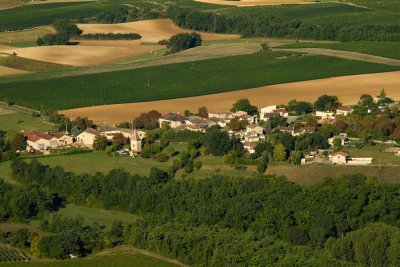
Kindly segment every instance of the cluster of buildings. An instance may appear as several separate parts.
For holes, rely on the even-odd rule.
[[[142,149],[142,141],[145,136],[145,131],[136,130],[107,126],[102,126],[97,129],[89,128],[84,131],[75,137],[74,137],[67,132],[62,132],[54,133],[37,131],[31,132],[22,132],[27,141],[27,151],[38,151],[42,152],[65,147],[85,147],[92,148],[96,138],[99,136],[105,136],[110,142],[115,134],[121,134],[130,141],[130,153],[140,153]]]

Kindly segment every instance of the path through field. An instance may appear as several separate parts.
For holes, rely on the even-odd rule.
[[[400,66],[400,60],[372,55],[356,52],[337,50],[321,48],[294,48],[292,49],[276,49],[274,50],[291,51],[302,52],[311,54],[320,55],[330,56],[353,60],[363,61],[368,62],[383,64],[387,65]]]
[[[318,96],[325,94],[338,96],[341,102],[345,104],[353,104],[357,102],[361,94],[365,94],[377,95],[383,87],[389,96],[396,99],[400,99],[400,71],[391,72],[371,74],[354,75],[299,82],[267,86],[224,93],[201,96],[176,99],[146,102],[99,106],[60,111],[72,119],[78,116],[88,117],[96,122],[110,124],[126,121],[132,121],[133,118],[144,112],[155,109],[164,114],[171,112],[178,112],[182,113],[185,110],[197,111],[198,107],[203,106],[207,106],[210,111],[214,111],[229,110],[233,103],[240,98],[249,98],[251,102],[259,107],[274,104],[286,104],[293,99],[314,102]]]
[[[195,1],[212,4],[224,5],[228,5],[240,7],[260,6],[265,5],[277,5],[296,4],[311,4],[316,2],[307,1],[303,0],[242,0],[238,1],[234,0],[195,0]]]

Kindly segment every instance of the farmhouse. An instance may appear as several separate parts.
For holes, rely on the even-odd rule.
[[[334,113],[333,112],[321,111],[316,111],[315,114],[316,117],[320,117],[322,120],[329,119],[334,119],[335,117]]]
[[[228,111],[224,111],[222,112],[208,112],[208,117],[211,118],[228,119],[233,113]]]
[[[336,109],[336,115],[340,115],[347,116],[354,110],[352,108],[345,106],[343,106]]]
[[[346,164],[348,162],[349,156],[347,153],[343,152],[337,152],[330,156],[330,161],[334,164]]]
[[[245,142],[257,143],[258,142],[265,139],[265,135],[261,133],[261,134],[255,131],[250,131],[246,133],[244,137]]]
[[[174,129],[178,131],[184,130],[195,131],[203,131],[205,130],[196,125],[188,124],[183,124],[179,126]]]
[[[69,145],[73,144],[74,140],[72,136],[69,136],[67,132],[59,132],[54,135],[54,137],[58,139],[58,145],[60,146]]]
[[[260,135],[261,135],[265,132],[264,131],[263,127],[253,124],[248,124],[246,127],[246,131],[247,133],[253,131]]]
[[[255,153],[255,149],[257,145],[257,143],[247,142],[245,142],[243,146],[246,151],[250,154],[254,154]]]
[[[77,136],[77,142],[83,146],[92,147],[94,142],[95,138],[101,134],[100,132],[94,129],[90,128],[89,128]]]
[[[115,134],[121,133],[125,138],[131,139],[136,137],[137,134],[142,140],[145,136],[145,132],[143,131],[131,129],[121,128],[109,126],[101,126],[103,127],[99,127],[98,130],[101,134],[107,137],[107,139],[111,140]]]
[[[50,148],[54,148],[58,147],[59,143],[57,138],[45,132],[23,132],[22,134],[24,135],[27,140],[27,151],[31,151],[33,150],[40,151],[44,151]]]
[[[160,128],[165,124],[169,125],[172,128],[176,128],[181,125],[186,123],[188,120],[189,119],[179,114],[171,113],[169,113],[159,118],[159,124]]]

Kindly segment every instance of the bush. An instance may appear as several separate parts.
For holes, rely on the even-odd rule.
[[[201,46],[202,40],[200,35],[194,32],[190,33],[182,33],[172,36],[169,40],[167,44],[167,48],[169,49],[169,53],[175,53],[181,51],[199,46]]]
[[[194,163],[194,167],[198,170],[200,170],[203,165],[201,161],[197,161]]]
[[[169,156],[167,154],[163,153],[161,153],[157,154],[157,158],[156,156],[157,161],[162,162],[167,162],[169,160]]]

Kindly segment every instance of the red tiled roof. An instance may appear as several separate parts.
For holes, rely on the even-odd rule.
[[[335,153],[334,152],[333,156],[338,155],[344,156],[345,157],[349,156],[347,153],[340,151]]]

